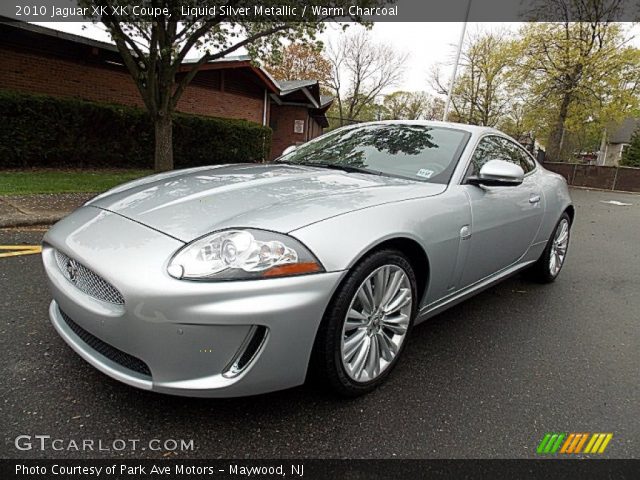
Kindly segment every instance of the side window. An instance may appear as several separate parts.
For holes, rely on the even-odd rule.
[[[482,166],[489,160],[502,160],[511,162],[522,167],[525,173],[532,171],[535,167],[535,163],[523,149],[505,138],[497,136],[487,136],[482,139],[476,148],[467,171],[466,176],[474,176],[478,174]]]
[[[510,161],[521,166],[525,174],[531,171],[535,168],[535,162],[531,158],[524,150],[523,148],[511,141],[504,138],[499,139],[504,143],[510,154]]]
[[[491,160],[500,159],[510,161],[505,154],[504,147],[500,141],[499,137],[491,136],[487,136],[480,141],[473,155],[467,171],[466,176],[474,176],[478,175],[481,168],[487,161]]]

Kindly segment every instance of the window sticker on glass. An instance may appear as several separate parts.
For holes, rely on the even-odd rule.
[[[431,178],[431,176],[435,173],[434,171],[429,169],[423,168],[424,169],[420,169],[416,174],[417,176],[425,178]]]

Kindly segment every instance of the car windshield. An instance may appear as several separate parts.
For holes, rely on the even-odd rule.
[[[448,183],[457,162],[470,136],[468,132],[446,127],[410,124],[367,124],[345,127],[331,132],[300,146],[296,150],[278,158],[275,162],[334,168],[393,176],[434,183]]]

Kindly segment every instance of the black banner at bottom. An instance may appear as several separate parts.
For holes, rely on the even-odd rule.
[[[309,459],[291,460],[123,460],[117,459],[39,460],[1,459],[0,464],[0,478],[4,480],[13,479],[31,480],[40,479],[98,479],[113,480],[117,479],[146,480],[173,479],[226,479],[233,478],[266,479],[286,478],[291,479],[412,479],[435,478],[472,479],[481,478],[563,478],[598,479],[602,478],[621,479],[640,477],[640,460],[559,460],[555,459],[541,460],[359,460]]]

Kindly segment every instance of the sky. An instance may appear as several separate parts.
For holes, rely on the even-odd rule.
[[[370,33],[375,41],[389,44],[399,51],[409,55],[402,82],[383,93],[396,90],[419,91],[432,91],[429,76],[434,65],[441,63],[444,75],[448,76],[451,72],[461,31],[463,27],[463,22],[422,22],[418,23],[396,22],[377,22]],[[63,22],[43,22],[39,25],[104,41],[109,41],[109,37],[102,24]],[[469,22],[466,32],[467,36],[476,32],[504,29],[516,31],[521,23],[487,23]],[[327,29],[320,38],[326,43],[333,41],[339,37],[341,30],[336,24],[329,24]],[[632,32],[634,37],[631,43],[640,47],[640,26],[634,26]],[[353,28],[363,28],[358,25]]]

